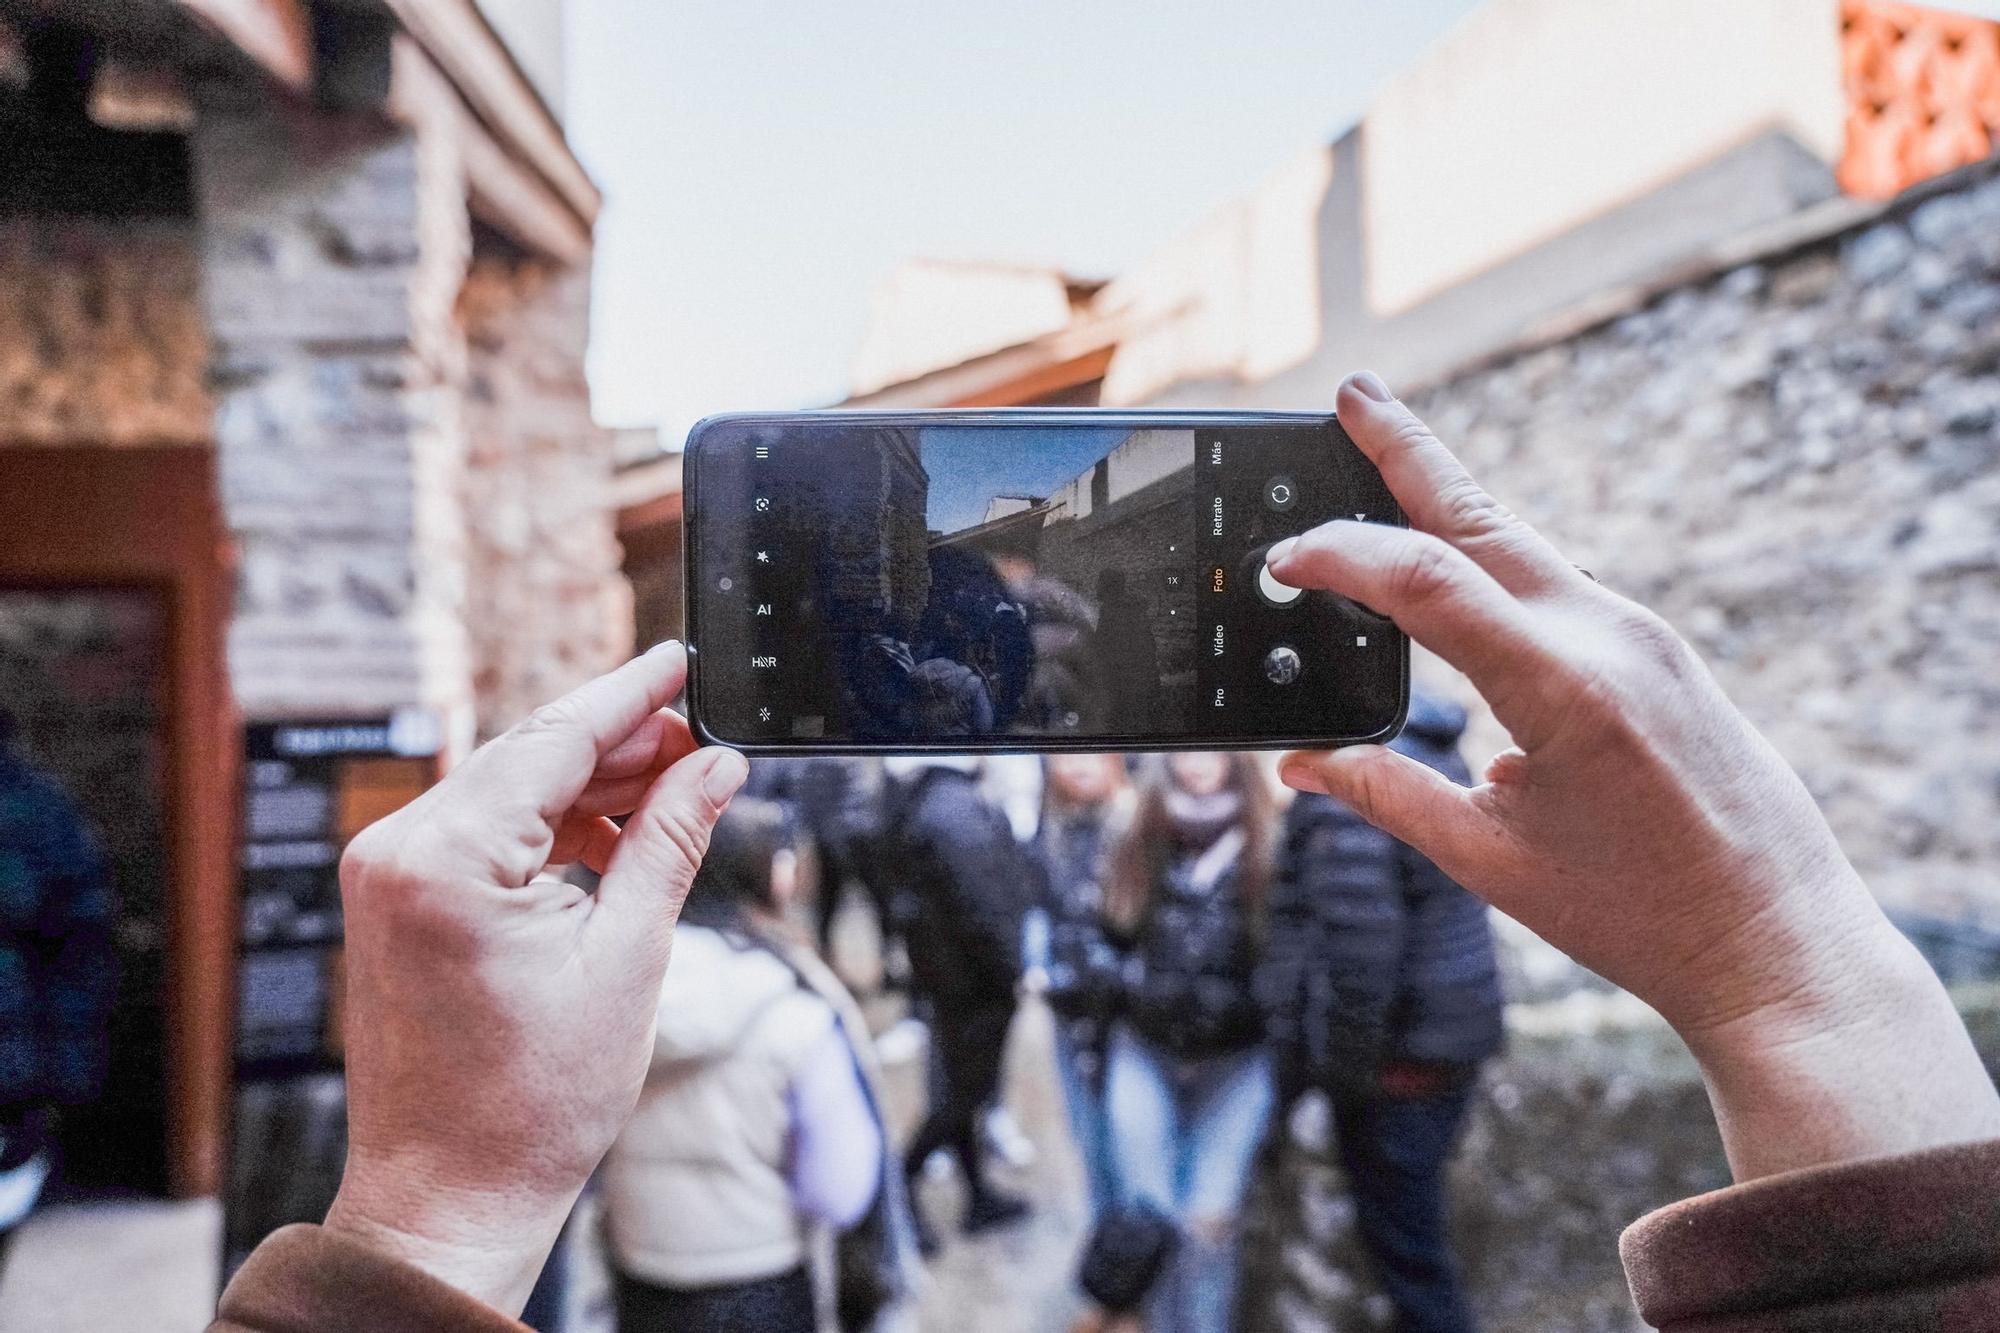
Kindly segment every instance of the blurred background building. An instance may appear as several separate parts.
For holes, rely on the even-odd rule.
[[[682,625],[680,457],[652,432],[596,428],[583,375],[597,191],[564,135],[560,0],[0,0],[0,702],[104,834],[119,895],[122,986],[105,1099],[67,1129],[86,1185],[114,1192],[213,1198],[227,1187],[232,1127],[249,1185],[309,1215],[316,1169],[337,1163],[338,925],[326,898],[341,839],[537,702]],[[1490,0],[1390,84],[1356,126],[1109,280],[1014,264],[915,260],[883,280],[854,367],[850,406],[1183,405],[1325,409],[1342,374],[1379,370],[1494,487],[1603,578],[1672,618],[1809,784],[1872,885],[1951,978],[2000,972],[2000,179],[2000,24],[1887,0]],[[1499,1329],[1632,1327],[1609,1236],[1643,1209],[1719,1181],[1720,1159],[1695,1071],[1648,1014],[1522,948],[1510,1058],[1474,1120],[1462,1209],[1473,1286]],[[1260,1319],[1275,1328],[1375,1326],[1322,1125],[1264,1186]],[[1047,1265],[1030,1253],[965,1308],[996,1309]],[[128,1252],[84,1229],[41,1247]],[[1973,1027],[2000,1052],[2000,1003]],[[1499,747],[1490,721],[1468,751]]]
[[[633,622],[615,534],[614,439],[592,424],[583,369],[596,190],[564,139],[557,0],[133,0],[117,4],[6,0],[0,8],[0,690],[28,752],[78,796],[109,845],[120,902],[121,985],[105,1099],[66,1129],[72,1173],[90,1187],[199,1197],[222,1188],[233,1083],[260,1015],[236,1015],[237,994],[319,1039],[287,1053],[302,1066],[337,1061],[338,923],[325,896],[342,838],[359,822],[409,796],[455,755],[628,652]],[[238,955],[239,940],[274,942],[270,956]],[[349,770],[315,763],[345,754],[372,760]]]
[[[1494,490],[1606,582],[1656,608],[1687,633],[1749,716],[1800,771],[1877,895],[1950,982],[1989,1061],[2000,1059],[2000,694],[2000,188],[2000,24],[1957,11],[1873,0],[1758,0],[1719,6],[1659,0],[1489,0],[1387,86],[1352,131],[1297,160],[1139,263],[1099,285],[1059,272],[914,260],[881,283],[846,406],[905,407],[1083,404],[1326,410],[1341,376],[1365,366],[1381,373]],[[1510,1049],[1474,1115],[1455,1190],[1462,1253],[1482,1318],[1500,1330],[1636,1328],[1607,1235],[1645,1209],[1728,1180],[1696,1070],[1659,1019],[1503,921],[1510,971]],[[1254,1326],[1291,1330],[1388,1327],[1353,1234],[1353,1213],[1321,1119],[1292,1124],[1293,1151],[1261,1183],[1251,1281]],[[1475,765],[1507,742],[1488,716],[1465,746]],[[1425,659],[1418,673],[1470,699],[1438,661]]]
[[[1077,404],[1325,409],[1342,375],[1369,366],[1418,406],[1483,476],[1587,565],[1687,630],[1755,720],[1805,774],[1873,885],[1895,907],[2000,926],[2000,889],[1965,868],[2000,864],[2000,794],[1966,773],[2000,777],[2000,711],[1991,706],[1990,660],[2000,637],[2000,496],[1995,495],[2000,202],[1990,172],[2000,126],[2000,23],[1879,0],[1764,0],[1701,6],[1664,0],[1489,0],[1388,86],[1358,125],[1106,284],[1057,273],[915,261],[883,281],[846,406]]]

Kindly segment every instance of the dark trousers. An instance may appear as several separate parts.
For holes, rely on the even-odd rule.
[[[1477,1327],[1464,1293],[1448,1232],[1446,1170],[1472,1097],[1471,1087],[1405,1099],[1383,1095],[1334,1101],[1334,1116],[1338,1147],[1355,1205],[1357,1226],[1396,1311],[1398,1333],[1469,1333]]]
[[[933,1004],[931,1027],[937,1076],[931,1109],[905,1152],[905,1168],[913,1177],[933,1151],[944,1148],[956,1155],[975,1206],[988,1195],[980,1135],[982,1115],[999,1094],[1006,1040],[1013,1013],[1011,1002],[978,1005],[968,1009],[946,1004]]]
[[[816,1323],[812,1286],[806,1268],[800,1267],[772,1277],[704,1287],[678,1288],[658,1285],[621,1273],[614,1274],[618,1333],[815,1333]]]
[[[519,1317],[520,1322],[538,1333],[562,1333],[569,1283],[568,1225],[566,1221]]]

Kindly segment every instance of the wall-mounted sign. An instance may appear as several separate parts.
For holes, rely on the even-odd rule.
[[[236,1093],[225,1215],[225,1279],[264,1235],[291,1221],[319,1221],[336,1190],[344,1154],[345,1109],[341,1015],[343,941],[337,866],[347,842],[364,827],[412,800],[438,777],[442,732],[434,714],[412,708],[389,717],[250,723],[244,730],[241,842],[238,860],[241,910],[235,1055]]]

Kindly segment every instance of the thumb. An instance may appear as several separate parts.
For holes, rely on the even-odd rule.
[[[663,969],[677,916],[708,846],[714,825],[747,776],[748,763],[740,753],[710,746],[674,763],[656,780],[620,832],[605,867],[589,929],[609,937],[611,949],[640,951],[639,957]]]
[[[1481,866],[1482,845],[1488,844],[1496,830],[1469,790],[1421,762],[1383,746],[1365,745],[1324,752],[1298,752],[1286,756],[1280,764],[1280,778],[1295,789],[1331,796],[1392,837],[1411,846],[1461,884],[1467,881],[1457,868]]]

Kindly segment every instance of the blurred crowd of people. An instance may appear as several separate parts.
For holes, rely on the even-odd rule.
[[[1079,1271],[1096,1316],[1172,1333],[1230,1329],[1237,1306],[1238,1221],[1256,1164],[1300,1097],[1326,1098],[1362,1235],[1406,1330],[1472,1329],[1447,1233],[1445,1173],[1481,1065],[1501,1044],[1501,991],[1484,907],[1423,859],[1325,796],[1300,795],[1281,811],[1267,767],[1252,755],[1187,753],[1161,757],[1067,754],[1038,759],[758,760],[746,790],[721,820],[688,902],[661,1000],[653,1061],[637,1113],[603,1165],[601,1181],[620,1330],[812,1330],[830,1309],[844,1329],[907,1327],[944,1219],[923,1208],[915,1187],[946,1160],[965,1184],[958,1226],[969,1235],[1013,1225],[1039,1206],[995,1182],[1010,1133],[996,1111],[1017,1007],[1037,995],[1054,1014],[1056,1073],[1085,1180],[1091,1232]],[[920,1026],[929,1038],[922,1119],[899,1146],[885,1113],[875,1031]],[[1459,709],[1419,696],[1401,748],[1462,783]],[[833,969],[836,918],[857,892],[879,928],[881,966],[852,992]]]

